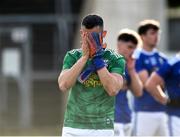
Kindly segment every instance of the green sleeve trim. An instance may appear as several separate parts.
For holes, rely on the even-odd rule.
[[[117,68],[112,68],[111,71],[111,73],[117,73],[121,75],[125,74],[124,73],[123,69]]]
[[[69,66],[65,64],[65,66],[64,64],[62,70],[70,69],[70,67]]]
[[[69,69],[75,64],[79,56],[78,54],[78,50],[72,50],[68,52],[67,52],[64,58],[63,65],[63,66],[62,70]]]
[[[110,70],[111,74],[113,71],[113,73],[117,73],[121,75],[124,75],[125,71],[125,59],[124,58],[119,56],[119,57],[114,59]]]

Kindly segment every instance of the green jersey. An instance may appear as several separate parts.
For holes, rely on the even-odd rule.
[[[68,99],[67,108],[65,114],[64,123],[64,127],[68,127],[84,129],[113,129],[114,117],[114,105],[115,97],[111,96],[108,95],[108,94],[103,87],[98,77],[97,73],[92,73],[90,76],[83,84],[77,81],[76,81],[75,85],[71,88]],[[121,75],[125,74],[124,73],[125,65],[125,61],[123,57],[108,49],[106,49],[104,54],[103,57],[104,61],[108,64],[107,68],[109,72],[113,73],[117,73]],[[76,49],[68,52],[67,53],[64,59],[63,68],[64,69],[62,70],[71,68],[81,57],[82,55],[82,50],[80,49]],[[88,60],[84,68],[85,69],[91,62],[91,60]]]

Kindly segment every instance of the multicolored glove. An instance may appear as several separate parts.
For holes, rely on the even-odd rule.
[[[94,66],[96,71],[102,69],[102,68],[107,66],[107,65],[104,60],[103,60],[101,55],[97,55],[99,56],[95,56],[92,60]]]
[[[95,72],[95,68],[93,64],[91,64],[79,75],[78,80],[81,84],[82,83],[86,81],[93,72]]]
[[[89,32],[88,38],[90,42],[89,43],[90,48],[89,46],[90,50],[90,58],[93,58],[95,56],[101,55],[106,47],[106,44],[103,44],[103,36],[104,38],[106,34],[94,32],[90,33]]]
[[[96,46],[94,46],[96,49],[95,53],[92,49],[90,53],[92,52],[92,62],[95,67],[95,69],[96,71],[106,66],[106,64],[102,58],[102,57],[104,53],[104,49],[106,48],[106,44],[105,47],[103,47],[102,42],[102,33],[97,33],[93,32],[92,34],[91,32],[91,37],[89,37],[90,41],[94,44],[91,44]],[[91,45],[90,46],[91,48]]]
[[[104,35],[101,33],[91,32],[93,33],[89,33],[88,37],[90,41],[89,43],[90,49],[90,58],[92,58],[92,63],[79,75],[78,80],[81,84],[82,83],[87,80],[92,73],[97,71],[98,70],[102,68],[106,65],[103,59],[102,60],[102,56],[104,53],[104,49],[106,48],[106,44],[103,45],[102,42],[102,40],[105,35]]]
[[[97,56],[93,58],[91,64],[79,75],[78,80],[81,84],[82,83],[86,81],[92,73],[93,73],[102,68],[107,66],[107,65],[103,59],[99,57],[98,58]]]

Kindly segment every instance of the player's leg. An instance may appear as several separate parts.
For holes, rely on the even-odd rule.
[[[169,123],[170,135],[173,136],[179,136],[180,134],[180,117],[174,116],[169,116]]]
[[[118,123],[114,123],[114,136],[124,136],[123,125],[124,124]]]
[[[159,128],[156,135],[159,136],[169,136],[168,120],[168,117],[166,113],[160,113],[156,115],[159,117]]]
[[[151,112],[137,112],[136,117],[135,134],[137,136],[154,136],[158,127],[158,122],[160,121],[157,121],[156,116],[157,115]]]
[[[126,123],[128,124],[124,124],[124,132],[125,136],[131,136],[132,132],[132,123]]]

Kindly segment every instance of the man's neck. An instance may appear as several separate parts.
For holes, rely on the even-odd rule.
[[[143,50],[144,50],[148,52],[150,52],[155,48],[150,47],[149,45],[143,44],[143,48],[142,46]]]

